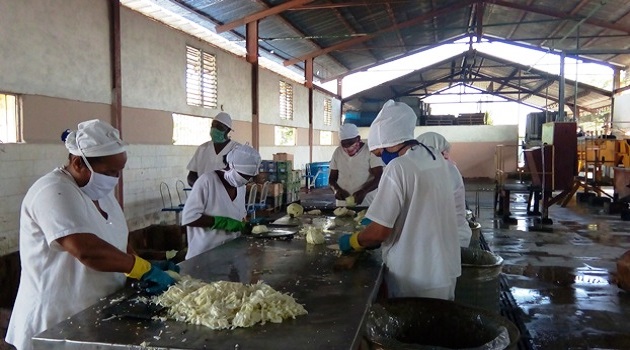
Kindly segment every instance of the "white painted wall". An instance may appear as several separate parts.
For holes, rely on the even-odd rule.
[[[308,89],[296,82],[270,71],[264,70],[260,70],[260,80],[259,84],[260,94],[259,104],[260,116],[259,121],[266,124],[305,128],[309,128],[308,117]],[[288,120],[280,119],[279,104],[279,88],[280,80],[290,83],[293,87],[294,115],[292,120]]]
[[[50,0],[0,0],[0,91],[51,96],[92,102],[111,103],[111,84],[109,27],[106,1],[66,0],[62,1]]]
[[[124,209],[128,224],[131,231],[161,222],[175,223],[175,213],[161,212],[162,204],[159,187],[161,182],[165,182],[170,187],[174,202],[178,201],[174,183],[179,179],[185,181],[187,173],[185,167],[195,150],[195,146],[141,145],[128,145],[128,161],[123,174],[124,184]],[[61,142],[57,144],[0,144],[0,221],[0,256],[18,250],[19,214],[22,200],[31,185],[39,178],[54,169],[67,163],[67,151]]]
[[[321,92],[316,90],[313,94],[313,113],[314,117],[313,124],[313,128],[316,130],[324,130],[338,132],[341,121],[340,122],[341,114],[341,101],[337,99],[331,97]],[[330,126],[324,125],[324,103],[325,99],[331,99],[332,105],[332,122]]]
[[[124,106],[168,111],[191,115],[213,117],[222,109],[229,113],[234,120],[251,121],[251,65],[244,60],[158,22],[153,21],[138,13],[123,7],[121,7],[121,38],[123,90],[123,102]],[[215,55],[217,59],[218,93],[218,109],[211,109],[186,105],[186,45],[194,47]]]
[[[614,108],[612,121],[615,128],[621,129],[625,131],[630,131],[630,94],[621,95],[615,96],[614,101]]]

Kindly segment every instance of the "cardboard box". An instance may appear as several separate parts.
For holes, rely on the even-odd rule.
[[[283,184],[281,183],[274,183],[269,185],[268,194],[268,196],[274,197],[279,196],[281,196],[284,192]]]
[[[293,154],[283,153],[277,153],[273,155],[273,160],[276,161],[292,161],[293,163],[294,158]]]

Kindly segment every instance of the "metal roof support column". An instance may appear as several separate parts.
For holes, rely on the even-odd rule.
[[[558,112],[558,116],[560,122],[565,121],[564,115],[565,93],[565,58],[566,54],[563,50],[560,55],[560,74],[559,89]]]
[[[305,60],[305,72],[304,70],[305,78],[305,85],[308,89],[308,108],[309,130],[309,163],[313,163],[313,145],[314,141],[313,116],[313,107],[314,103],[313,88],[313,58],[309,58]]]
[[[246,50],[247,48],[246,58],[247,62],[251,64],[251,91],[252,113],[252,147],[259,151],[259,72],[258,49],[258,21],[254,21],[246,23]]]
[[[111,122],[112,126],[119,130],[121,138],[123,134],[122,121],[122,88],[121,65],[121,32],[120,9],[120,0],[110,0],[109,15],[110,29],[111,51],[111,58],[112,84],[111,97],[112,101],[111,106]],[[116,190],[116,197],[121,207],[124,208],[123,173],[121,172],[119,176],[118,184]]]

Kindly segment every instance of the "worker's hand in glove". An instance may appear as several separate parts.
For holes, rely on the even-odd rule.
[[[158,266],[152,264],[148,261],[137,256],[135,256],[135,261],[132,269],[126,276],[134,279],[138,279],[144,282],[148,282],[148,286],[144,290],[151,294],[158,294],[166,290],[171,285],[175,284],[177,282]]]
[[[364,217],[360,222],[361,225],[366,226],[370,224],[371,222],[372,224],[372,220],[368,219],[370,218]]]
[[[357,205],[362,203],[367,193],[363,190],[359,190],[354,193],[353,192],[354,199],[355,197],[355,202]]]
[[[340,188],[336,191],[335,192],[335,199],[340,200],[344,200],[348,197],[350,196],[349,192],[341,188]]]
[[[338,240],[339,248],[343,253],[347,253],[355,251],[361,251],[365,249],[359,244],[358,239],[359,232],[356,232],[352,234],[345,234],[341,236]]]
[[[211,228],[216,229],[224,230],[230,232],[235,232],[240,231],[246,227],[244,222],[227,217],[218,216],[214,216],[214,224]]]
[[[176,264],[169,260],[151,260],[150,263],[164,271],[170,270],[179,273],[180,271],[180,267]]]

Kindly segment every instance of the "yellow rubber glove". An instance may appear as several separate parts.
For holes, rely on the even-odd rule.
[[[353,251],[361,251],[365,249],[359,244],[358,239],[359,232],[356,232],[352,234],[345,234],[340,237],[338,241],[339,247],[343,253],[347,253]]]
[[[130,272],[125,274],[128,277],[139,280],[145,274],[150,270],[152,266],[150,262],[138,256],[134,256],[135,258],[134,266]]]

